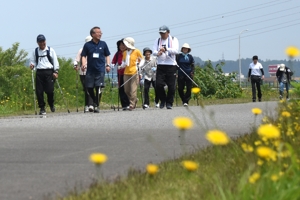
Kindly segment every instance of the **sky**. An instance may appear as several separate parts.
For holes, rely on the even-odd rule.
[[[224,1],[216,0],[205,1],[199,0],[189,0],[181,1],[177,0],[167,1],[154,0],[148,1],[142,1],[132,0],[128,1],[114,0],[107,1],[93,0],[86,1],[82,0],[53,0],[48,2],[37,0],[11,0],[3,2],[0,14],[1,22],[1,38],[0,46],[6,49],[16,42],[20,42],[20,48],[29,52],[29,57],[36,45],[36,38],[38,34],[45,34],[47,45],[55,50],[58,56],[73,59],[84,44],[84,40],[92,27],[99,26],[103,33],[101,40],[106,41],[112,55],[116,52],[116,42],[120,39],[126,37],[134,38],[136,48],[141,50],[146,47],[152,48],[155,40],[159,35],[158,30],[160,26],[167,25],[170,29],[171,35],[178,38],[180,47],[187,42],[191,47],[191,54],[205,60],[217,61],[222,59],[229,60],[238,60],[240,51],[241,58],[250,58],[254,55],[258,55],[259,59],[265,60],[270,59],[286,59],[285,49],[292,45],[300,48],[300,0],[294,0],[228,0]]]

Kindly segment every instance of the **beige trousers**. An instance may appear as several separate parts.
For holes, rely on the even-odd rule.
[[[137,101],[137,89],[139,80],[139,76],[137,75],[135,75],[135,77],[134,77],[124,85],[124,90],[129,100],[131,108],[132,107],[134,109]],[[124,82],[125,82],[133,76],[134,76],[134,75],[125,75],[124,73]]]

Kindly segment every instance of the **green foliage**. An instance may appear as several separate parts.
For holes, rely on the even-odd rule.
[[[24,50],[22,48],[19,52],[19,43],[17,42],[13,44],[12,47],[4,51],[3,50],[0,46],[0,66],[9,66],[24,65],[26,61],[28,53]]]
[[[228,75],[230,76],[225,76],[224,71],[223,73],[222,67],[225,63],[222,62],[214,67],[211,62],[210,60],[205,63],[205,64],[203,68],[197,67],[196,66],[194,79],[201,89],[201,93],[204,97],[213,98],[223,99],[226,98],[236,98],[241,96],[242,92],[238,84],[232,81],[236,78],[236,74],[235,73]]]

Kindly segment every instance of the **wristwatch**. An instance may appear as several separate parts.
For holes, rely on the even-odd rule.
[[[107,63],[106,67],[110,67],[109,63],[108,65]]]

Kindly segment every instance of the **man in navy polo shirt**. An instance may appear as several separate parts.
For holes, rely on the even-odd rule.
[[[90,102],[89,111],[92,112],[99,113],[99,98],[100,88],[105,86],[104,85],[105,69],[108,73],[110,70],[110,52],[107,45],[105,41],[100,41],[102,34],[100,27],[94,27],[90,30],[90,34],[93,39],[89,42],[85,43],[81,54],[82,58],[82,63],[87,63],[87,65],[83,65],[82,68],[83,71],[87,70],[86,75],[85,81],[86,87],[90,96],[93,100],[93,102]],[[96,95],[94,91],[94,90],[96,90]]]

